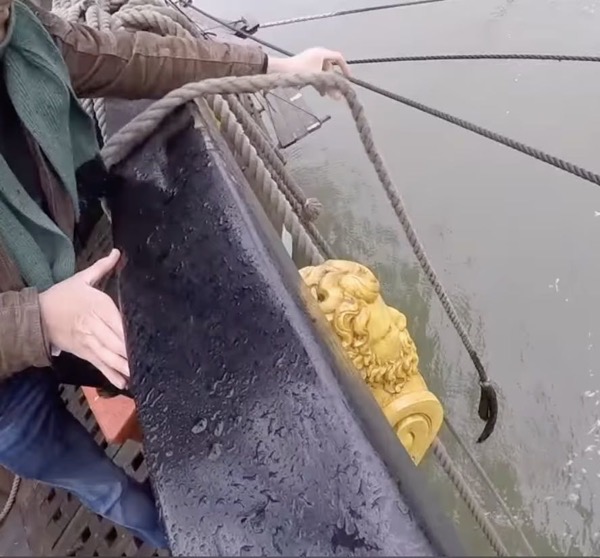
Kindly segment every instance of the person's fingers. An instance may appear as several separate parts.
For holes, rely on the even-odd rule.
[[[120,253],[119,250],[113,249],[109,255],[99,260],[89,267],[78,274],[86,283],[93,286],[97,283],[114,269],[118,262],[120,257]]]
[[[91,333],[97,337],[104,346],[112,352],[127,360],[127,354],[124,336],[114,331],[114,329],[106,323],[102,317],[98,316],[93,325]]]
[[[344,57],[341,53],[337,52],[330,52],[327,57],[327,61],[331,64],[335,65],[339,67],[343,75],[350,78],[350,68],[346,62]]]
[[[96,361],[101,363],[105,368],[114,371],[124,378],[125,383],[130,374],[128,363],[126,359],[116,353],[113,352],[104,345],[101,340],[94,336],[90,336],[88,340],[88,350],[92,352]]]
[[[335,100],[340,100],[341,96],[340,92],[335,88],[331,88],[324,91],[321,91],[321,95],[326,95]],[[329,60],[325,58],[322,65],[323,71],[328,72],[333,71],[335,65]]]
[[[125,389],[127,386],[127,381],[125,377],[115,370],[104,364],[102,360],[101,360],[92,353],[86,360],[87,360],[94,366],[116,387],[120,389]]]
[[[112,299],[104,293],[97,291],[99,300],[94,309],[94,314],[109,328],[113,331],[116,336],[123,344],[122,350],[116,351],[126,357],[124,341],[125,337],[121,313]]]

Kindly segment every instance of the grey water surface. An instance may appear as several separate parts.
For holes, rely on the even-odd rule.
[[[326,208],[318,224],[340,255],[369,264],[383,280],[386,300],[405,312],[420,352],[423,373],[444,404],[447,415],[510,507],[514,522],[522,528],[538,555],[587,555],[600,553],[600,458],[600,259],[596,248],[600,234],[600,188],[475,135],[361,89],[360,94],[381,149],[434,266],[456,306],[499,389],[501,413],[497,430],[488,443],[474,444],[483,424],[477,417],[478,390],[475,370],[419,268],[364,154],[345,105],[309,96],[312,109],[333,118],[321,130],[287,151],[291,167],[309,194],[318,196]],[[443,62],[354,66],[356,76],[503,133],[595,171],[600,171],[600,64],[515,61]],[[317,45],[339,49],[349,58],[421,54],[501,52],[600,54],[600,0],[449,0],[439,3],[261,30],[260,36],[295,51]],[[379,4],[382,0],[228,0],[202,0],[202,7],[226,19],[249,13],[263,22],[301,15]],[[512,552],[526,552],[522,540],[490,491],[447,430],[442,436]],[[457,521],[468,544],[482,553],[490,552],[473,521],[432,458],[422,466],[430,470],[442,505]]]

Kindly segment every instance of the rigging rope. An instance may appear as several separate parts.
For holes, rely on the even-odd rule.
[[[600,56],[574,55],[546,54],[517,54],[505,53],[496,54],[452,54],[430,55],[383,57],[356,59],[347,60],[347,64],[352,65],[375,64],[401,62],[428,61],[457,60],[526,60],[549,61],[556,61],[561,62],[565,61],[578,62],[600,62]]]
[[[450,123],[522,153],[596,185],[600,186],[600,175],[538,149],[455,116],[385,89],[355,77],[350,77],[349,81],[354,84],[385,97]],[[226,22],[191,4],[189,8],[235,32],[240,34],[253,41],[286,56],[293,56],[293,53],[274,44],[244,32],[240,31]],[[165,0],[172,5],[174,0]]]
[[[265,23],[260,25],[260,29],[275,27],[292,24],[311,21],[331,18],[383,10],[399,8],[441,2],[447,0],[415,0],[407,2],[399,2],[390,4],[367,7],[353,9],[341,10],[332,12],[303,16],[275,21]]]

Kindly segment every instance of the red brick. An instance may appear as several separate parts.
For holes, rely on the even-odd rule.
[[[85,395],[91,410],[95,417],[101,430],[109,444],[120,444],[129,439],[142,442],[142,435],[138,420],[134,402],[132,399],[122,396],[108,398],[100,397],[95,388],[83,387],[83,391]]]

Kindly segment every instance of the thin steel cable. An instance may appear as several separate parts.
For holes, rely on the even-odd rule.
[[[570,62],[600,62],[600,56],[576,55],[548,54],[531,54],[509,53],[486,53],[482,54],[451,54],[384,57],[353,59],[345,61],[350,65],[360,65],[390,63],[402,62],[431,61],[452,61],[475,60],[524,60]]]
[[[276,27],[292,24],[325,19],[371,12],[385,10],[435,3],[446,1],[447,0],[413,0],[408,2],[400,2],[382,5],[343,10],[318,14],[309,15],[269,22],[260,25],[261,29]]]

